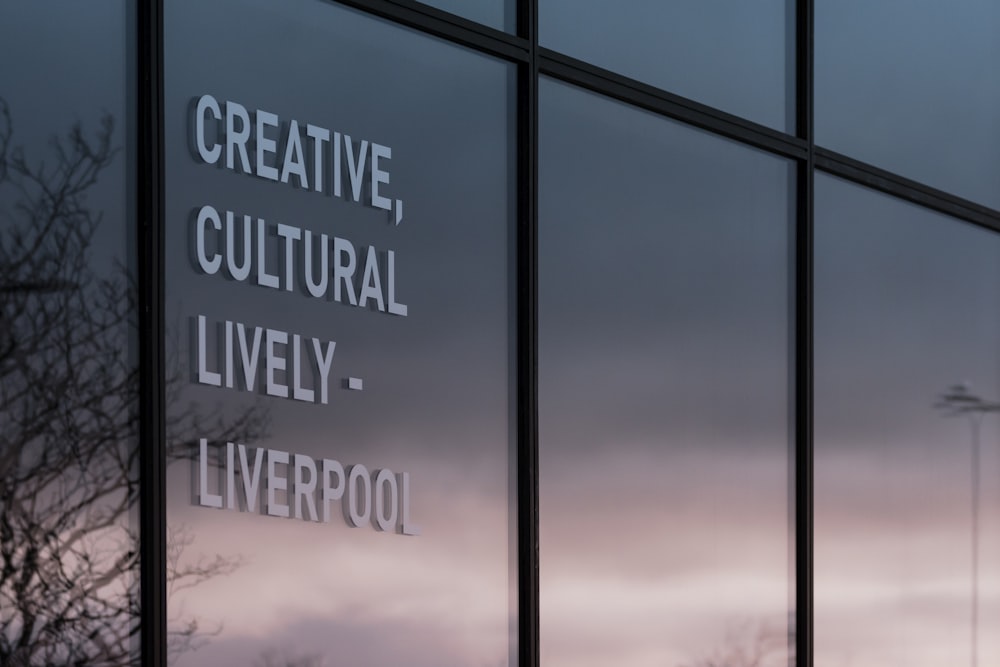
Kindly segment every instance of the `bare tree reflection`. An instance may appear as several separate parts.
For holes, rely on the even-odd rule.
[[[794,631],[791,626],[778,628],[767,623],[747,621],[729,628],[721,647],[681,667],[786,667],[795,665],[795,658],[791,651],[794,644]]]
[[[326,661],[319,655],[292,655],[286,652],[280,652],[273,649],[269,649],[262,654],[254,667],[323,667]]]
[[[136,306],[134,284],[125,267],[117,264],[94,269],[101,215],[87,202],[100,176],[119,155],[113,144],[114,118],[106,115],[92,138],[77,125],[51,143],[51,158],[34,162],[13,141],[13,125],[7,103],[0,98],[0,459],[0,665],[122,665],[136,663],[138,632],[138,538],[134,516],[138,499],[138,372],[132,356]],[[195,407],[181,411],[168,426],[168,442],[178,443],[177,457],[198,432],[250,441],[264,428],[265,413],[250,410],[226,423],[216,416],[208,424]],[[177,557],[169,576],[174,588],[192,585],[232,569],[234,562],[216,559],[183,566]],[[173,650],[188,648],[200,633],[196,620],[178,624],[171,641]],[[168,381],[168,397],[180,391],[180,380]],[[182,539],[171,545],[175,555],[188,544]]]

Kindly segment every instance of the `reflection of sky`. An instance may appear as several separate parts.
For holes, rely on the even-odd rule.
[[[970,478],[971,432],[968,418],[946,418],[932,408],[936,396],[955,383],[966,381],[987,400],[1000,397],[1000,360],[997,356],[1000,246],[992,234],[826,176],[817,180],[816,365],[816,598],[817,665],[824,667],[926,666],[965,663],[969,660],[971,555]],[[994,631],[1000,618],[1000,491],[1000,425],[992,414],[984,418],[981,443],[980,665],[1000,662],[1000,647]]]
[[[992,0],[965,0],[959,8],[950,3],[901,1],[829,0],[816,2],[815,59],[816,69],[815,120],[817,143],[996,208],[1000,203],[1000,124],[996,119],[1000,101],[1000,81],[992,64],[1000,61],[1000,7]]]
[[[660,0],[539,0],[540,45],[594,64],[786,132],[793,122],[794,78],[794,2],[787,0],[757,0],[751,3],[728,0],[694,0],[667,2]]]
[[[234,574],[205,582],[171,601],[172,612],[225,626],[205,648],[180,658],[177,665],[244,665],[269,647],[326,655],[328,664],[506,665],[509,645],[508,233],[509,69],[504,65],[323,2],[169,4],[166,19],[167,265],[167,316],[178,325],[182,360],[188,359],[186,317],[204,314],[336,341],[330,405],[321,406],[191,385],[172,409],[178,414],[188,400],[231,419],[253,404],[271,415],[270,436],[258,445],[411,474],[411,514],[423,531],[419,538],[377,533],[369,527],[348,529],[338,514],[328,526],[190,506],[191,467],[180,463],[170,469],[170,526],[189,526],[196,540],[186,558],[216,554],[247,559]],[[189,260],[187,217],[203,204],[261,217],[396,252],[396,298],[409,306],[409,317],[401,318],[197,273]],[[187,148],[189,100],[205,93],[347,134],[392,147],[388,195],[405,201],[403,224],[393,227],[383,211],[199,163]],[[238,34],[218,32],[236,10],[243,16]],[[364,378],[363,392],[340,389],[347,376]]]
[[[423,0],[425,4],[430,5],[500,30],[513,31],[515,26],[516,16],[516,0]]]
[[[126,14],[122,1],[89,2],[85,11],[77,11],[78,3],[60,2],[31,3],[30,7],[6,3],[0,9],[0,62],[6,63],[0,83],[0,96],[9,104],[13,125],[13,147],[22,146],[30,165],[55,166],[52,140],[67,135],[74,123],[79,123],[87,138],[95,137],[104,114],[110,114],[115,122],[113,145],[125,149],[126,125],[129,119],[125,86],[127,79],[124,38]],[[125,229],[127,207],[132,203],[126,196],[126,155],[123,151],[102,174],[85,196],[89,205],[104,216],[90,254],[95,266],[101,266],[113,258],[120,261],[128,256]],[[5,222],[11,211],[4,210],[0,222]],[[0,206],[9,207],[13,202],[0,199]],[[30,63],[30,66],[14,66],[10,63]],[[0,197],[13,196],[1,192]]]
[[[44,310],[66,294],[21,300],[7,292],[1,299],[0,335],[26,335],[21,347],[3,350],[0,453],[0,487],[11,506],[0,505],[6,536],[4,562],[15,567],[17,577],[5,577],[0,625],[7,641],[18,639],[20,621],[28,621],[30,644],[13,662],[40,664],[46,649],[59,644],[76,651],[79,661],[121,651],[126,656],[137,647],[115,641],[114,633],[126,637],[132,624],[137,573],[124,555],[136,546],[127,532],[134,515],[120,508],[124,486],[136,480],[136,472],[121,464],[137,443],[116,440],[127,428],[128,399],[135,393],[118,389],[117,364],[136,352],[118,344],[128,340],[127,322],[111,321],[93,340],[82,340],[89,328],[75,319],[83,312],[68,307],[57,314]],[[45,274],[28,275],[24,267],[0,267],[0,274],[35,282],[69,274],[76,258],[87,267],[80,276],[124,284],[121,266],[130,263],[132,186],[125,138],[130,135],[127,93],[126,2],[112,0],[83,3],[53,1],[0,4],[0,98],[8,106],[13,132],[10,149],[39,174],[49,193],[30,183],[23,192],[12,182],[0,183],[0,242],[11,251],[16,228],[25,234],[21,243],[39,237],[34,260],[45,259]],[[37,235],[52,210],[66,211],[65,202],[50,204],[66,166],[57,151],[75,124],[94,146],[105,115],[114,121],[111,145],[121,150],[81,193],[80,204],[99,224],[88,244],[68,233],[75,246],[56,252],[53,238]],[[96,309],[103,302],[93,285],[78,293],[84,308]],[[31,200],[44,202],[44,208],[28,206],[31,212],[45,211],[29,229],[30,217],[19,207]],[[33,529],[39,565],[33,567],[26,532]],[[94,350],[120,351],[121,359],[94,358]],[[13,601],[22,595],[39,596],[22,608]],[[23,392],[23,384],[43,379],[35,388],[45,393]],[[13,360],[26,349],[41,350],[38,356]],[[103,379],[93,369],[100,362],[110,371]],[[12,534],[14,553],[6,552]],[[55,219],[56,229],[69,220]],[[16,476],[32,475],[22,483]],[[60,636],[47,636],[55,628]]]
[[[505,664],[507,647],[507,238],[507,69],[327,6],[253,8],[267,19],[238,22],[220,6],[168,4],[168,203],[171,318],[203,312],[337,339],[335,374],[365,376],[365,393],[335,392],[329,408],[262,399],[273,417],[270,446],[412,472],[414,514],[425,534],[417,539],[191,507],[189,468],[171,469],[171,523],[189,525],[197,536],[188,554],[245,556],[236,574],[211,580],[174,599],[171,609],[222,625],[222,633],[178,664],[245,665],[273,646],[363,665]],[[782,633],[788,593],[786,440],[785,167],[777,160],[549,85],[543,97],[543,276],[543,649],[549,663],[674,665],[711,651],[749,621]],[[969,423],[930,411],[936,392],[963,379],[988,398],[999,398],[996,248],[990,235],[823,177],[818,179],[816,662],[823,667],[963,664],[968,658]],[[947,187],[969,183],[967,195],[990,203],[997,170],[988,111],[997,83],[990,69],[964,65],[995,60],[995,22],[948,11],[879,45],[918,44],[876,57],[860,46],[886,26],[885,20],[837,21],[820,2],[818,44],[817,128],[822,143]],[[397,250],[401,297],[412,309],[406,321],[196,275],[186,258],[183,220],[204,202]],[[184,146],[186,100],[204,91],[393,146],[391,192],[407,201],[408,219],[396,230],[378,212],[194,163]],[[70,22],[65,7],[50,2],[40,11],[0,9],[0,54],[4,63],[30,60],[31,67],[6,67],[0,94],[12,104],[17,142],[38,157],[75,119],[91,130],[105,109],[118,119],[117,144],[125,144],[124,65],[118,40],[125,18],[118,3],[92,3]],[[762,22],[759,4],[751,21],[732,11],[734,39],[700,40],[723,25],[709,13],[668,40],[636,37],[650,22],[623,27],[574,9],[631,45],[605,54],[625,58],[653,43],[671,52],[631,63],[676,61],[679,79],[662,82],[616,61],[606,65],[779,128],[786,123],[783,6]],[[983,422],[980,664],[1000,663],[995,631],[1000,617],[1000,445],[995,416]],[[96,260],[126,256],[126,156],[120,156],[89,195],[105,215]],[[190,387],[184,397],[223,415],[235,414],[254,397]],[[846,95],[822,44],[850,38],[853,48],[836,50],[858,96]],[[857,100],[876,101],[887,90],[907,113],[857,112]],[[861,117],[873,127],[862,147],[839,135],[835,123],[855,135]],[[592,56],[558,40],[550,22],[542,41],[574,55]],[[592,260],[582,272],[563,271],[553,256]],[[926,149],[938,126],[953,134]],[[892,19],[916,21],[910,7]],[[718,59],[721,45],[739,52]]]
[[[376,533],[369,528],[348,529],[337,516],[331,524],[315,524],[250,515],[175,506],[171,514],[171,524],[187,524],[199,532],[190,554],[238,554],[246,560],[234,574],[200,584],[178,600],[174,612],[199,616],[209,624],[221,623],[224,631],[203,650],[184,657],[178,664],[239,665],[254,657],[246,648],[293,648],[326,655],[330,665],[348,657],[355,664],[377,664],[388,654],[397,663],[407,657],[417,664],[435,665],[506,664],[507,622],[506,533],[497,534],[496,527],[506,525],[506,506],[468,493],[450,493],[448,487],[427,485],[428,477],[422,476],[423,486],[415,488],[415,515],[424,533],[417,539]]]
[[[787,405],[787,247],[790,171],[785,162],[571,88],[546,81],[540,93],[540,438],[542,658],[546,665],[680,665],[751,640],[756,631],[765,631],[777,648],[767,664],[783,664],[790,594]]]

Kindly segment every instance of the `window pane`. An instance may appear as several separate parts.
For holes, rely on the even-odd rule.
[[[455,14],[500,30],[513,32],[516,25],[516,0],[421,0],[426,4]]]
[[[1000,665],[1000,642],[995,631],[1000,621],[1000,482],[1000,418],[996,413],[1000,391],[1000,281],[1000,239],[994,234],[826,175],[816,179],[815,603],[816,665],[826,667],[905,664],[909,667],[970,664],[973,628],[978,627],[978,665]]]
[[[133,32],[131,3],[112,0],[85,2],[4,3],[0,10],[0,256],[0,665],[93,665],[106,667],[139,663],[138,560],[137,391],[134,291],[134,169],[127,146],[133,133],[128,63],[133,57],[125,37]]]
[[[996,208],[1000,207],[1000,81],[990,64],[1000,59],[1000,5],[990,0],[969,0],[958,6],[948,3],[895,0],[872,2],[864,0],[820,0],[816,1],[815,55],[816,76],[815,119],[817,143],[930,185]]]
[[[175,461],[168,470],[168,539],[182,566],[174,576],[186,587],[170,597],[168,609],[175,634],[199,627],[173,665],[311,664],[452,666],[509,664],[517,611],[511,607],[510,539],[509,316],[510,153],[513,132],[509,101],[510,66],[328,2],[204,2],[169,2],[166,17],[167,310],[173,342],[169,440]],[[229,16],[239,13],[239,31],[219,31]],[[182,578],[202,563],[208,574]]]
[[[660,0],[539,0],[540,41],[546,47],[782,131],[794,130],[794,2],[787,0],[760,0],[753,2],[710,0],[667,2]]]
[[[541,628],[542,663],[551,667],[729,664],[741,651],[755,655],[767,665],[787,664],[793,578],[789,535],[788,330],[788,239],[792,170],[788,162],[559,83],[543,81],[540,100],[539,337]]]

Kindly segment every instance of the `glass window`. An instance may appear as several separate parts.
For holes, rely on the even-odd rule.
[[[85,3],[5,3],[0,9],[0,62],[4,63],[0,96],[0,665],[127,665],[139,660],[138,563],[137,395],[134,274],[134,166],[129,163],[131,87],[126,76],[133,11],[129,2],[102,0]]]
[[[509,32],[513,32],[516,25],[516,0],[421,0],[426,4],[484,24],[490,27]]]
[[[792,170],[788,162],[560,83],[544,81],[540,91],[539,216],[539,360],[541,663],[554,667],[732,664],[738,655],[752,655],[766,665],[787,665],[793,585],[789,520],[788,265]]]
[[[338,6],[314,0],[198,2],[169,2],[166,8],[166,304],[170,338],[168,517],[172,586],[168,609],[175,646],[174,665],[319,664],[506,665],[515,659],[516,610],[509,602],[514,578],[510,558],[512,458],[509,405],[511,178],[511,66]],[[226,29],[238,14],[239,30]]]
[[[1000,60],[1000,5],[990,0],[968,0],[959,7],[946,3],[909,1],[823,0],[816,1],[815,56],[815,130],[818,144],[925,183],[1000,209],[1000,79],[988,64]]]
[[[1000,371],[1000,236],[829,176],[816,177],[815,604],[816,666],[826,667],[904,664],[910,667],[975,664],[1000,664],[1000,639],[995,631],[1000,621],[1000,483]]]
[[[730,0],[705,0],[678,2],[655,0],[630,0],[626,3],[606,0],[539,0],[540,45],[782,131],[794,130],[794,2],[787,0],[759,0],[753,3]]]

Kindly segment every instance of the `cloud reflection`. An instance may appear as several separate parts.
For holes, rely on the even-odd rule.
[[[1000,295],[1000,243],[991,233],[825,175],[816,181],[817,209],[815,591],[816,667],[925,667],[970,664],[972,655],[972,549],[979,556],[978,655],[980,665],[1000,664],[1000,639],[994,631],[1000,621],[1000,477],[1000,422],[994,414],[982,416],[979,469],[972,471],[972,425],[967,417],[949,418],[933,406],[942,390],[965,380],[989,398],[997,395],[999,377]],[[980,478],[978,547],[973,546],[973,473]]]

